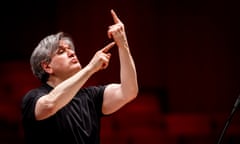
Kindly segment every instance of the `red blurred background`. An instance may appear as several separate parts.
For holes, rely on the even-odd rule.
[[[114,24],[109,10],[113,8],[125,25],[132,54],[135,60],[138,76],[140,90],[138,98],[114,114],[102,119],[102,144],[144,144],[148,143],[155,144],[208,144],[217,143],[218,139],[237,97],[240,92],[240,58],[239,41],[240,23],[239,14],[240,10],[237,2],[218,0],[166,0],[130,1],[122,0],[112,1],[108,0],[104,1],[53,0],[49,1],[42,0],[37,1],[25,0],[26,1],[7,2],[1,5],[1,41],[0,64],[1,69],[0,94],[0,144],[23,144],[23,136],[20,109],[21,99],[26,92],[40,84],[30,71],[29,60],[31,53],[41,39],[47,35],[61,31],[69,33],[75,41],[77,54],[82,64],[86,65],[96,51],[111,41],[107,37],[107,30],[109,25]],[[112,49],[112,58],[109,68],[96,74],[85,85],[100,84],[119,81],[119,63],[116,49]],[[240,142],[240,115],[237,111],[222,142],[228,144],[236,144]]]

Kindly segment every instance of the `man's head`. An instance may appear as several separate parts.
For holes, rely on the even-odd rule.
[[[60,33],[50,35],[41,40],[40,42],[34,50],[31,56],[30,60],[31,68],[33,72],[33,73],[37,78],[41,80],[41,82],[45,82],[47,81],[49,77],[49,73],[47,72],[46,71],[43,66],[43,63],[47,64],[51,62],[52,58],[56,52],[59,48],[61,43],[59,42],[63,41],[68,44],[72,51],[74,51],[74,45],[72,40],[70,36],[67,35],[62,32],[58,32]]]

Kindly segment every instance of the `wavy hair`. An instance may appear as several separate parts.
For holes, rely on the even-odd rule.
[[[53,54],[59,47],[59,41],[62,40],[67,40],[70,45],[75,50],[72,38],[67,34],[62,32],[58,32],[58,33],[47,36],[41,40],[37,46],[32,53],[31,57],[30,58],[31,69],[33,73],[40,81],[44,83],[48,80],[49,74],[45,72],[41,65],[43,62],[47,62],[47,63],[51,62],[51,58]]]

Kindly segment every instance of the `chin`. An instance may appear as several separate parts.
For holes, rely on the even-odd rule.
[[[79,66],[74,69],[76,73],[77,72],[80,71],[82,68],[83,67]]]

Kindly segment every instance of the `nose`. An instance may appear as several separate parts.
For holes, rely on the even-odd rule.
[[[67,49],[67,53],[68,57],[74,57],[75,55],[75,51],[71,49]]]

